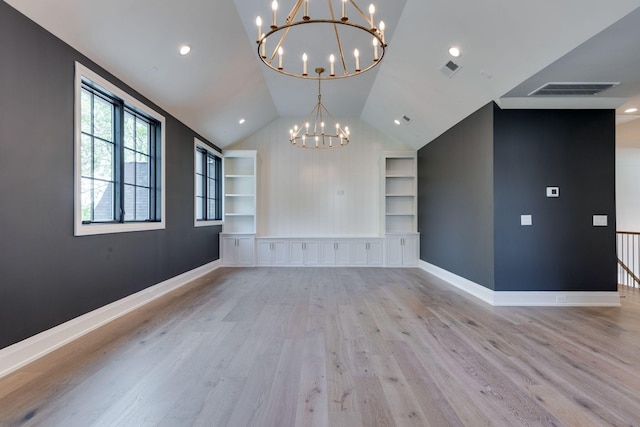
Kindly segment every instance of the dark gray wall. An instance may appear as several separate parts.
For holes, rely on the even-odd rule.
[[[488,104],[418,151],[418,230],[421,234],[420,253],[421,259],[491,289],[494,287],[494,242],[493,185],[493,104]]]
[[[194,132],[71,48],[20,14],[5,3],[0,2],[0,174],[0,348],[4,347],[164,280],[219,258],[218,237],[220,227],[193,227],[193,144]],[[78,60],[166,116],[166,230],[80,237],[73,237],[73,155],[74,142],[73,135],[74,60]]]
[[[501,110],[496,106],[494,119],[495,235],[495,290],[586,291],[616,291],[615,216],[615,119],[614,110]],[[592,214],[607,214],[609,227],[592,227]],[[546,186],[560,186],[560,198],[546,198]],[[533,214],[533,226],[520,226],[520,214]]]

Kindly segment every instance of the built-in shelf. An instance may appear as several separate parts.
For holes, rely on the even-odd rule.
[[[256,228],[256,150],[229,150],[224,153],[224,199],[223,206],[224,218],[223,233],[255,234]]]
[[[416,152],[385,152],[383,160],[384,174],[384,233],[415,233],[417,229],[417,213],[416,209],[417,203]]]

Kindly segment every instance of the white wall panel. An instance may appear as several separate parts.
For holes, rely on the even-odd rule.
[[[259,235],[288,237],[305,236],[368,236],[381,234],[381,157],[383,151],[400,150],[410,150],[411,148],[378,132],[359,119],[337,119],[341,123],[348,123],[352,136],[350,144],[340,149],[321,150],[296,148],[291,146],[288,140],[288,130],[298,121],[290,118],[280,118],[248,138],[233,145],[227,149],[254,149],[258,151],[258,209],[257,226]]]
[[[620,231],[629,231],[640,232],[640,148],[616,148],[616,228]]]

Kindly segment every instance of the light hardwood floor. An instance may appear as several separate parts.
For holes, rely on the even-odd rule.
[[[416,269],[342,268],[224,268],[216,271],[0,380],[0,425],[15,426],[335,426],[569,426],[640,425],[640,290],[621,289],[623,308],[493,308]]]

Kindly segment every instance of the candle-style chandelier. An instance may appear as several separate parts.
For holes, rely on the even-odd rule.
[[[343,147],[349,143],[350,134],[347,125],[343,128],[337,123],[321,101],[320,81],[325,80],[345,78],[355,76],[372,69],[381,62],[387,46],[385,42],[385,25],[382,20],[376,25],[375,18],[375,6],[371,4],[366,15],[354,0],[326,0],[327,7],[323,14],[319,5],[322,0],[313,0],[310,11],[310,0],[296,0],[291,10],[282,23],[278,22],[279,1],[273,0],[271,4],[272,13],[270,31],[263,33],[263,22],[260,16],[256,18],[258,55],[262,62],[271,69],[285,75],[298,78],[318,80],[318,102],[301,126],[296,126],[289,131],[289,140],[293,146],[303,148],[329,149]],[[315,69],[316,75],[308,75],[308,65],[310,61],[317,65]],[[338,2],[341,14],[337,17],[333,6]],[[356,22],[349,18],[350,12],[359,17]],[[345,51],[353,50],[353,56],[345,56]],[[291,60],[292,57],[299,57],[301,62]],[[328,63],[330,72],[323,74]],[[287,58],[285,51],[289,53]]]
[[[341,147],[349,143],[349,138],[350,132],[348,127],[341,128],[322,103],[320,86],[324,69],[319,67],[314,70],[318,75],[318,100],[317,104],[311,112],[305,119],[301,126],[296,126],[289,130],[291,144],[296,147],[303,148],[328,149]],[[325,119],[331,120],[331,125],[327,126]]]
[[[375,6],[371,4],[366,15],[354,0],[337,0],[341,5],[341,16],[337,18],[333,6],[334,0],[327,0],[327,11],[323,14],[320,7],[310,10],[309,0],[297,0],[282,24],[278,24],[278,14],[279,4],[277,0],[273,0],[271,5],[272,15],[270,30],[265,34],[262,30],[263,22],[260,16],[256,18],[257,32],[258,55],[262,62],[270,68],[285,75],[301,78],[318,79],[334,79],[350,77],[369,70],[379,64],[384,55],[386,47],[384,32],[386,26],[382,20],[376,25],[374,18],[375,14]],[[335,39],[335,45],[330,48],[332,52],[325,58],[310,58],[307,51],[303,46],[302,62],[294,65],[292,61],[285,61],[285,53],[289,33],[295,44],[299,45],[304,38],[310,38],[308,48],[313,50],[319,40]],[[320,66],[325,66],[328,62],[331,72],[325,76],[310,76],[307,72],[307,62],[312,59]],[[353,52],[353,62],[345,58],[345,49],[352,49],[357,42]],[[354,11],[361,17],[360,22],[352,21],[347,15]],[[307,32],[301,28],[313,25],[321,31]],[[353,29],[361,36],[354,36]],[[314,6],[321,2],[317,0]],[[364,54],[371,51],[371,55]],[[364,41],[369,47],[363,45]]]

